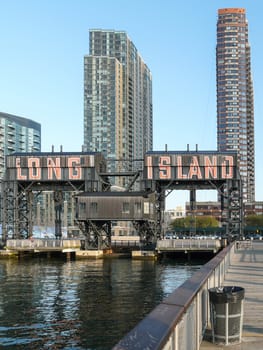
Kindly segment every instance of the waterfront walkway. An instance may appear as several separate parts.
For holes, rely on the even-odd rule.
[[[235,253],[230,266],[226,275],[224,285],[235,286],[239,286],[245,288],[244,311],[242,342],[241,344],[224,346],[214,344],[210,341],[203,341],[199,350],[219,350],[223,349],[236,350],[263,350],[263,242],[259,241],[260,242],[252,242],[251,245],[246,243],[241,243],[239,248]]]

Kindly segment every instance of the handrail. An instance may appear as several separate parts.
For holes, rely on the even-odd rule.
[[[185,249],[217,249],[221,248],[221,241],[218,239],[167,239],[165,240],[158,240],[157,243],[157,250],[161,251],[162,250]]]
[[[171,349],[182,350],[198,350],[202,341],[205,330],[209,323],[209,309],[208,290],[213,287],[219,286],[223,283],[225,274],[230,263],[230,259],[235,246],[231,244],[218,253],[215,257],[202,267],[190,278],[186,281],[153,310],[133,329],[113,347],[113,350],[144,350],[148,349],[155,350]]]
[[[37,238],[33,238],[29,239],[11,239],[7,240],[6,244],[6,248],[10,250],[15,249],[28,249],[32,250],[37,249],[42,249],[49,248],[54,249],[75,248],[79,248],[80,246],[80,240],[76,239],[61,239]]]
[[[111,247],[139,247],[143,244],[138,240],[118,240],[114,239],[116,240],[111,240]]]

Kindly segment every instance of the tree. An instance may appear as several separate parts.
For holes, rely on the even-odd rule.
[[[215,217],[209,216],[194,216],[196,217],[190,216],[186,216],[188,217],[176,219],[171,222],[171,227],[174,228],[189,228],[193,227],[200,228],[204,228],[219,227],[219,223],[216,219]]]
[[[199,228],[206,228],[217,227],[219,226],[219,222],[217,221],[215,217],[209,216],[197,216],[196,219],[196,227]]]
[[[244,222],[245,220],[245,226],[259,226],[263,227],[263,215],[250,215],[246,216]]]

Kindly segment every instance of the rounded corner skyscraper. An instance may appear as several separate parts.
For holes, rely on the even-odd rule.
[[[243,202],[252,203],[255,201],[255,162],[254,139],[254,104],[253,87],[251,73],[250,47],[248,39],[248,23],[246,17],[246,10],[243,8],[226,8],[218,10],[217,33],[216,60],[217,96],[217,143],[218,151],[237,151],[239,166],[242,183],[242,192]]]

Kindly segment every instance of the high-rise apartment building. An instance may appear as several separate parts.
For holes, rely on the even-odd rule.
[[[116,159],[125,161],[121,163],[115,162],[109,163],[109,170],[134,170],[137,165],[131,160],[142,159],[145,152],[152,149],[152,79],[150,71],[134,45],[125,32],[110,30],[90,30],[89,47],[89,54],[84,59],[84,145],[87,151],[97,151],[102,152],[107,160]]]
[[[216,61],[217,89],[217,139],[218,151],[237,151],[239,164],[240,173],[242,181],[243,201],[250,203],[255,201],[255,167],[254,138],[254,114],[253,91],[251,72],[250,47],[248,39],[248,24],[245,9],[241,8],[218,9],[217,34]]]
[[[39,152],[41,149],[41,125],[38,123],[29,119],[5,113],[0,112],[0,179],[2,179],[4,174],[5,166],[5,156],[11,154],[15,152]]]

